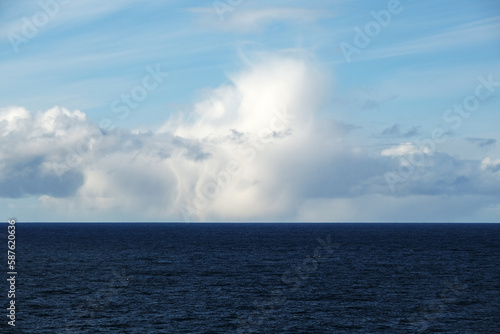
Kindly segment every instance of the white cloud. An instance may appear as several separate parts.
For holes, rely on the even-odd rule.
[[[75,192],[82,181],[81,174],[77,170],[72,170],[62,176],[60,181],[55,169],[60,161],[66,145],[77,144],[92,126],[86,119],[85,115],[78,111],[71,112],[63,108],[55,107],[45,112],[30,113],[22,107],[12,107],[0,110],[0,135],[2,139],[0,143],[0,197],[20,197],[46,193],[56,196],[67,196]]]
[[[169,122],[159,131],[172,133],[183,138],[202,142],[205,148],[212,154],[212,158],[207,160],[198,179],[181,178],[184,182],[181,188],[191,190],[180,194],[179,205],[186,205],[203,219],[251,219],[257,217],[272,219],[281,216],[289,210],[296,198],[293,188],[299,176],[290,171],[290,166],[296,159],[309,160],[303,155],[307,146],[320,152],[321,147],[314,147],[314,112],[321,102],[326,81],[317,69],[313,69],[304,62],[294,59],[275,58],[232,77],[233,84],[210,91],[203,101],[194,106],[194,122]],[[219,188],[213,199],[199,200],[210,196],[211,173],[231,180]],[[240,170],[236,175],[231,175],[227,171],[232,163],[237,164]]]
[[[412,154],[417,152],[421,152],[426,154],[430,153],[429,147],[425,147],[421,149],[417,146],[411,143],[405,143],[383,150],[381,153],[382,156],[396,157],[403,156],[408,156]]]
[[[424,160],[415,173],[399,182],[395,192],[391,192],[384,175],[406,164],[402,160],[420,149],[412,143],[403,143],[373,155],[350,145],[349,132],[353,126],[319,118],[318,114],[331,87],[329,78],[323,75],[324,71],[301,58],[270,56],[265,60],[231,77],[231,83],[205,92],[204,96],[193,106],[191,114],[169,119],[157,132],[118,129],[104,134],[83,113],[56,107],[46,111],[33,113],[17,106],[0,110],[0,196],[10,198],[36,195],[46,208],[60,212],[67,220],[98,219],[104,216],[134,217],[140,220],[248,220],[442,220],[473,216],[475,212],[492,213],[484,208],[492,206],[498,198],[500,160],[489,158],[482,161],[463,160],[438,151],[426,151]],[[422,207],[431,208],[424,215]]]
[[[491,159],[489,156],[481,161],[481,168],[486,171],[496,174],[500,176],[500,159]]]

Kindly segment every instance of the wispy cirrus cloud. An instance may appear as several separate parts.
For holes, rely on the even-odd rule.
[[[38,1],[28,1],[23,5],[22,10],[18,7],[13,7],[11,11],[7,9],[8,16],[4,17],[4,21],[0,30],[0,36],[7,36],[12,33],[21,34],[25,23],[24,18],[29,21],[33,21],[33,16],[47,16],[48,22],[44,25],[43,30],[59,28],[62,25],[71,25],[86,24],[93,21],[119,12],[133,5],[137,1],[131,0],[127,0],[116,2],[105,3],[94,0],[85,1],[77,0],[66,2],[55,1],[50,2]],[[4,16],[0,12],[0,17]]]
[[[322,18],[333,17],[334,13],[330,11],[312,9],[306,8],[284,7],[249,8],[244,6],[234,8],[231,12],[225,14],[222,20],[218,15],[217,10],[213,7],[200,7],[188,9],[189,11],[199,16],[200,22],[209,27],[223,30],[247,32],[264,29],[270,24],[274,22],[313,22]]]
[[[380,48],[367,49],[364,53],[359,56],[356,60],[367,60],[389,58],[401,56],[414,55],[436,52],[447,50],[450,48],[460,48],[469,47],[477,44],[490,42],[492,43],[497,42],[500,38],[500,16],[496,16],[488,18],[476,20],[471,22],[464,23],[444,30],[440,32],[434,32],[426,36],[415,38],[411,40]]]

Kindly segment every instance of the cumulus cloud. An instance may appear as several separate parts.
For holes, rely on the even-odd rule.
[[[461,159],[438,150],[431,145],[418,145],[411,143],[403,143],[403,144],[386,149],[381,152],[382,156],[390,157],[397,165],[392,172],[386,173],[386,178],[391,187],[393,196],[406,196],[419,195],[440,196],[444,195],[457,196],[473,195],[497,197],[498,189],[500,185],[500,179],[487,171],[494,171],[497,163],[489,158],[482,161]]]
[[[184,182],[179,204],[185,208],[187,214],[199,215],[205,219],[228,219],[276,218],[288,213],[298,200],[296,188],[304,174],[312,173],[319,159],[326,161],[334,154],[337,135],[326,130],[319,135],[314,113],[323,101],[327,82],[319,69],[314,69],[304,62],[293,59],[275,58],[232,77],[232,85],[217,88],[193,108],[195,122],[168,122],[159,132],[170,132],[182,138],[196,139],[204,144],[214,158],[207,161],[199,179],[182,178]],[[328,133],[329,137],[324,143],[317,140]],[[237,167],[237,172],[230,172],[232,164]]]
[[[81,112],[55,107],[46,111],[31,112],[19,107],[0,109],[0,197],[36,196],[45,207],[56,210],[66,217],[77,215],[77,219],[87,216],[97,219],[105,213],[120,213],[144,219],[171,220],[237,221],[248,220],[408,220],[413,211],[415,218],[428,219],[415,204],[436,208],[428,211],[438,217],[466,216],[493,204],[498,197],[500,160],[491,157],[482,161],[462,160],[430,147],[408,142],[373,153],[352,144],[351,134],[357,127],[340,121],[321,118],[318,113],[324,106],[332,86],[322,70],[301,58],[269,55],[266,59],[230,77],[230,83],[208,91],[193,106],[189,114],[180,114],[165,121],[156,132],[119,129],[104,132]],[[396,176],[394,190],[387,184],[387,172]],[[461,207],[452,211],[453,204]]]
[[[163,200],[168,203],[175,188],[176,181],[169,169],[164,166],[165,161],[171,159],[179,159],[196,162],[209,157],[198,144],[166,134],[136,133],[126,130],[119,130],[106,134],[94,124],[81,111],[70,111],[64,108],[55,107],[47,111],[32,113],[20,107],[10,107],[0,111],[0,196],[11,198],[23,197],[32,195],[39,196],[43,203],[58,209],[72,210],[78,208],[85,210],[122,210],[127,207],[133,210],[152,211],[148,207],[163,207]]]
[[[0,196],[14,198],[32,195],[47,194],[57,197],[62,197],[74,194],[83,183],[83,175],[77,170],[69,170],[63,175],[58,175],[56,170],[55,165],[62,155],[66,143],[76,143],[90,124],[86,119],[85,114],[78,111],[71,112],[61,108],[53,108],[45,112],[40,112],[33,114],[20,107],[13,107],[0,110]]]
[[[51,186],[42,191],[26,191],[26,195],[41,195],[43,204],[57,208],[94,210],[141,210],[151,217],[179,219],[275,219],[289,215],[301,201],[302,196],[325,196],[342,193],[357,183],[356,176],[374,173],[348,168],[349,163],[366,163],[366,158],[360,152],[355,153],[346,145],[345,137],[354,127],[341,122],[317,122],[315,112],[322,106],[329,84],[321,70],[300,59],[273,57],[230,78],[233,83],[210,91],[193,107],[192,115],[170,119],[155,133],[139,133],[123,130],[103,133],[79,111],[70,112],[62,108],[32,114],[24,110],[21,116],[32,121],[28,127],[11,114],[2,132],[9,142],[15,140],[16,136],[31,129],[45,129],[33,134],[35,141],[53,138],[57,143],[42,143],[46,150],[37,152],[53,175],[59,177],[64,185],[72,173],[80,176],[79,183],[73,185],[67,196],[56,196]],[[17,144],[24,150],[33,149],[34,141]],[[341,161],[332,169],[327,168],[337,160]],[[332,179],[323,185],[321,179]]]

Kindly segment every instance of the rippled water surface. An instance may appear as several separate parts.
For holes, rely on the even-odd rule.
[[[16,329],[9,328],[5,315],[0,328],[20,333],[338,333],[500,333],[500,225],[486,224],[128,224],[29,224],[17,223],[17,264]],[[4,304],[7,303],[5,282]]]

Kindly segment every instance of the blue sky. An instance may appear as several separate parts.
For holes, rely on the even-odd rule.
[[[0,210],[21,221],[479,221],[498,222],[500,218],[500,157],[498,124],[500,120],[500,6],[497,1],[276,1],[270,2],[253,0],[116,2],[44,0],[0,3]]]

